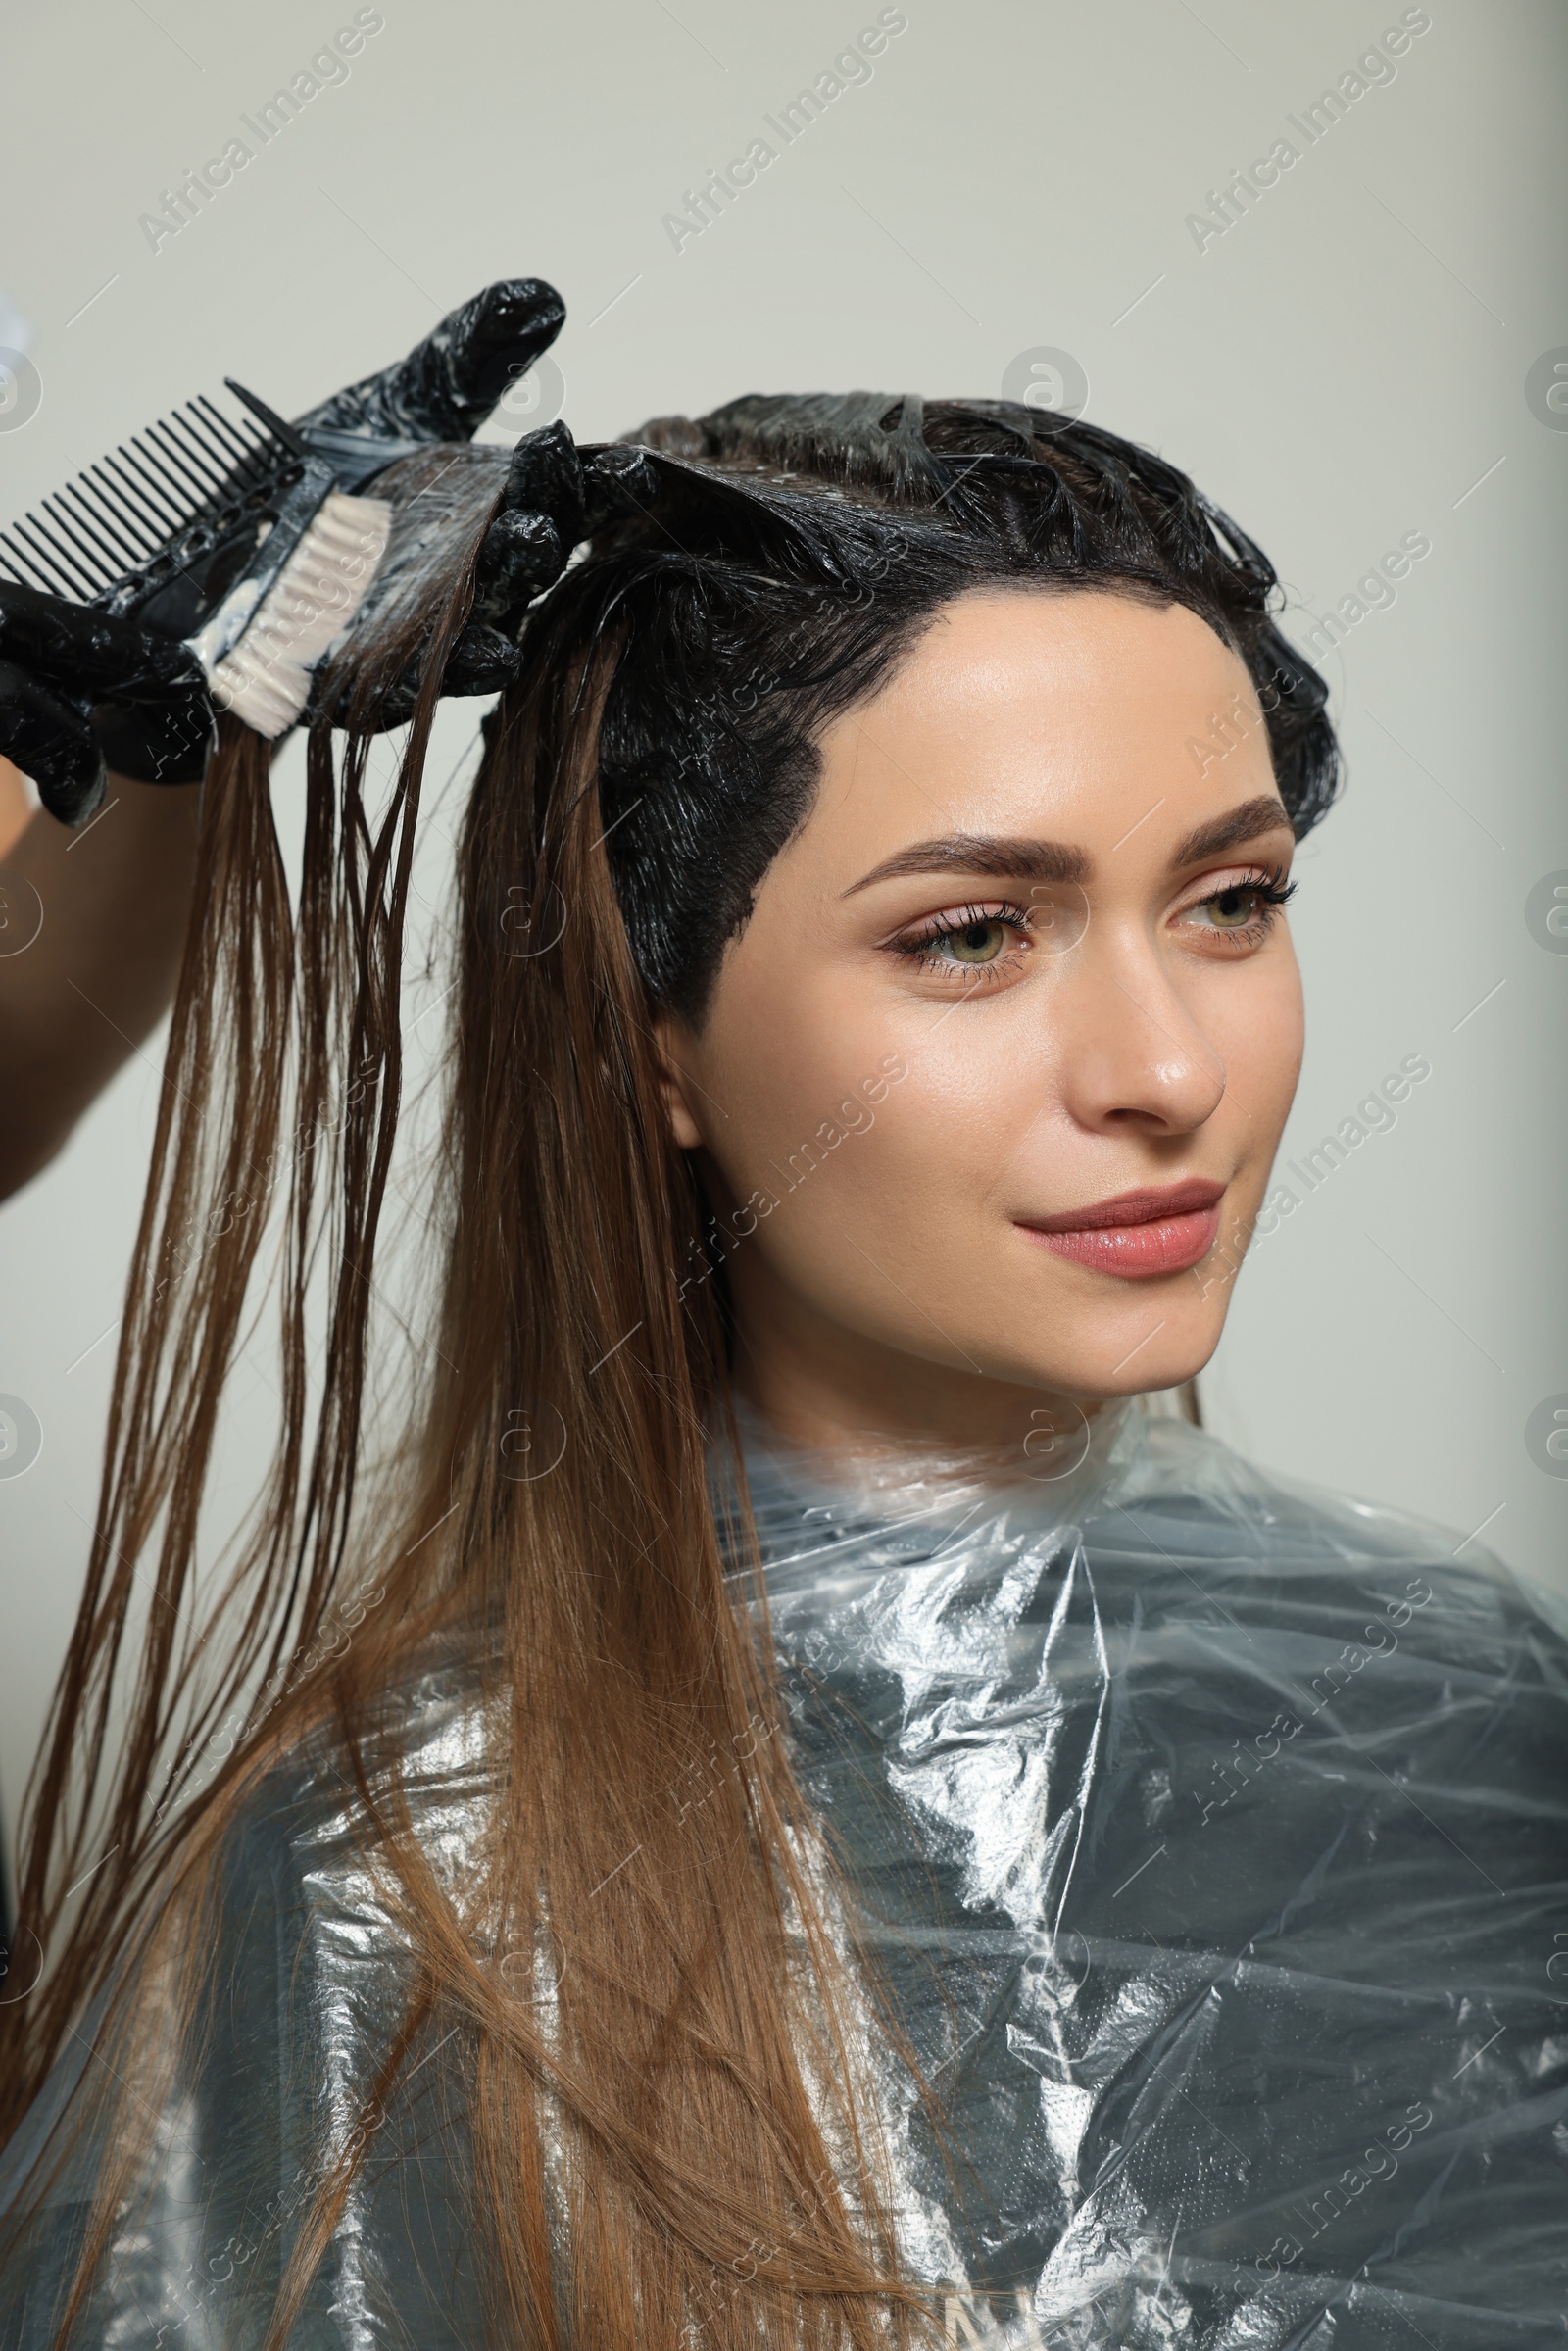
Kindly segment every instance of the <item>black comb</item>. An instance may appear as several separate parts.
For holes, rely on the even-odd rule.
[[[131,438],[0,533],[0,571],[28,586],[117,612],[132,612],[178,579],[193,583],[192,569],[227,540],[254,545],[258,524],[303,468],[296,435],[291,448],[272,431],[260,429],[243,411],[228,415],[204,394]]]

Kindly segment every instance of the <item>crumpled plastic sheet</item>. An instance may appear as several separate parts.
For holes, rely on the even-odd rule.
[[[905,2066],[869,2027],[910,2271],[941,2287],[951,2342],[1171,2351],[1485,2351],[1568,2341],[1568,1622],[1472,1543],[1394,1513],[1269,1481],[1202,1433],[1130,1409],[1102,1414],[1077,1467],[986,1488],[959,1474],[885,1483],[753,1445],[751,1474],[796,1765],[848,1877],[868,1942],[957,2154],[946,2162]],[[228,1876],[219,2031],[166,2117],[156,2186],[81,2338],[122,2351],[254,2341],[306,2192],[309,2134],[365,2089],[393,2001],[398,1968],[387,1924],[351,1851],[332,1775],[302,1762],[247,1822]],[[326,2351],[480,2340],[466,2252],[462,2114],[434,2050],[386,2117],[293,2340]],[[441,1868],[461,1871],[484,1809],[481,1757],[461,1665],[433,1671],[409,1694],[405,1744],[420,1832]],[[79,2222],[82,2176],[58,2190],[30,2254],[0,2281],[0,2342],[35,2351]],[[84,2059],[55,2081],[5,2160],[14,2184]]]

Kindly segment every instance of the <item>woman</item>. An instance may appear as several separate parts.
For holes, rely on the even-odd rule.
[[[1192,1426],[1137,1407],[1188,1382],[1212,1352],[1298,1076],[1302,1014],[1283,910],[1292,850],[1334,795],[1324,690],[1274,626],[1269,564],[1173,467],[1102,431],[1000,403],[760,398],[581,452],[555,426],[505,460],[448,449],[409,463],[396,495],[448,501],[418,595],[353,633],[314,701],[352,724],[339,777],[318,717],[297,917],[272,835],[265,747],[226,719],[205,793],[200,865],[88,1590],[39,1777],[21,1912],[56,1964],[17,1951],[8,2342],[646,2345],[938,2341],[1202,2346],[1541,2343],[1562,2327],[1552,2165],[1562,2159],[1564,1641],[1494,1563],[1388,1512],[1279,1489]],[[398,1367],[371,1328],[399,1102],[401,928],[429,717],[473,613],[516,644],[518,581],[529,603],[465,820],[446,1118],[413,1238],[445,1251],[429,1323]],[[216,1411],[264,1240],[281,1245],[278,1446],[270,1484],[224,1577],[192,1574]],[[413,710],[387,807],[367,806],[368,730]],[[123,1763],[99,1795],[103,1734],[124,1692]],[[325,1346],[311,1359],[311,1282],[326,1241]]]

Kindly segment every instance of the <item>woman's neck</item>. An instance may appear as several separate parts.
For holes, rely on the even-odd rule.
[[[1073,1398],[1036,1387],[1003,1382],[938,1361],[926,1361],[858,1342],[854,1334],[836,1334],[833,1346],[737,1346],[734,1377],[737,1396],[745,1409],[789,1445],[817,1455],[896,1464],[903,1458],[927,1477],[951,1460],[956,1475],[1032,1476],[1053,1459],[1062,1463],[1086,1449],[1089,1426],[1108,1405],[1099,1397]]]

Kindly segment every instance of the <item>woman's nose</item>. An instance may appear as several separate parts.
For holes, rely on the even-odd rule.
[[[1214,1113],[1226,1090],[1225,1064],[1152,946],[1110,939],[1103,930],[1056,1001],[1063,1099],[1070,1113],[1087,1130],[1111,1131],[1136,1126],[1155,1133],[1190,1134]]]

